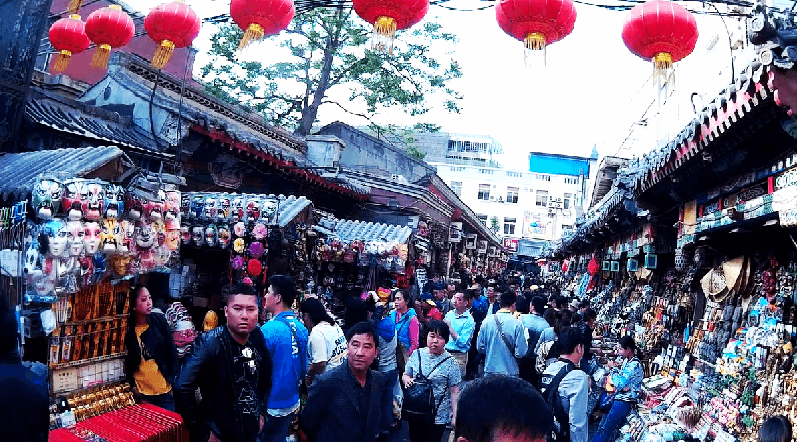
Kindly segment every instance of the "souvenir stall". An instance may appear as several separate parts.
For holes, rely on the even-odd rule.
[[[307,258],[307,228],[312,225],[313,204],[304,197],[277,195],[190,192],[182,195],[182,212],[185,220],[181,235],[183,272],[181,276],[184,293],[192,297],[194,306],[201,309],[214,308],[221,309],[220,295],[225,287],[241,282],[252,284],[258,292],[262,292],[269,275],[281,273],[290,274],[296,281],[298,287],[304,289],[313,282],[312,271]],[[204,317],[204,313],[192,316]]]
[[[409,289],[411,279],[415,274],[412,262],[414,251],[411,245],[412,228],[404,226],[338,219],[330,216],[320,219],[314,229],[319,234],[312,258],[317,270],[317,292],[321,298],[327,301],[332,311],[337,314],[343,310],[343,303],[347,296],[360,296],[362,291],[375,290],[381,287]]]
[[[25,235],[23,317],[26,358],[38,358],[37,342],[44,338],[51,390],[54,402],[51,408],[51,428],[69,427],[61,440],[70,440],[66,432],[75,434],[76,429],[93,417],[104,419],[113,427],[118,420],[112,412],[118,410],[119,415],[131,412],[127,407],[134,403],[130,386],[124,379],[123,361],[125,354],[124,336],[127,331],[128,301],[131,279],[160,272],[168,272],[179,258],[180,216],[180,178],[139,172],[125,186],[95,178],[81,178],[62,172],[40,174],[32,184],[29,227]],[[181,427],[179,417],[173,417],[174,428]],[[152,410],[147,414],[160,415],[160,411]]]

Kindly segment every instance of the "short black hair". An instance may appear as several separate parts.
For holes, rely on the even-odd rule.
[[[364,321],[355,324],[349,329],[346,335],[348,341],[352,341],[351,340],[355,335],[360,334],[368,334],[372,336],[376,348],[379,346],[379,340],[376,329],[372,323],[368,321]]]
[[[557,295],[554,299],[554,303],[558,309],[561,309],[567,306],[567,299],[563,296],[559,296]]]
[[[398,290],[397,290],[392,294],[392,298],[395,303],[395,297],[397,294],[401,294],[403,298],[407,305],[408,309],[410,309],[414,308],[415,299],[414,298],[409,296],[406,290],[400,289]]]
[[[541,315],[544,313],[545,309],[546,302],[546,298],[542,296],[534,296],[531,301],[531,303],[536,313]]]
[[[428,333],[437,333],[441,337],[448,343],[450,335],[449,326],[445,322],[438,320],[430,320],[427,324]]]
[[[243,283],[239,283],[234,285],[227,290],[223,291],[224,303],[226,306],[235,295],[244,295],[258,297],[257,293],[251,285]]]
[[[519,378],[502,375],[491,375],[474,380],[464,387],[460,396],[457,409],[455,433],[457,437],[463,437],[472,442],[492,442],[498,432],[507,432],[517,436],[523,435],[535,440],[547,435],[553,424],[553,414],[540,393],[529,383]]]
[[[292,277],[288,275],[284,275],[276,274],[278,275],[273,275],[268,279],[268,283],[272,288],[273,292],[281,296],[282,304],[288,308],[292,307],[293,303],[296,298],[296,290],[294,281]]]
[[[476,297],[476,295],[475,290],[471,289],[467,289],[463,291],[462,291],[464,299],[467,301],[470,301]]]
[[[587,306],[582,314],[582,319],[586,322],[597,318],[597,314],[596,313],[592,308],[588,307]]]
[[[634,339],[630,336],[626,335],[621,338],[618,342],[619,345],[623,348],[634,350],[633,351],[635,354],[637,350],[637,345]]]
[[[574,353],[577,346],[583,344],[583,335],[577,328],[568,326],[561,329],[557,334],[557,345],[561,355],[568,355]]]
[[[518,296],[515,305],[516,311],[517,311],[523,314],[526,314],[530,313],[530,312],[529,306],[530,304],[527,297],[525,296]]]
[[[499,295],[498,300],[501,308],[507,308],[512,306],[516,302],[517,298],[516,294],[512,292],[504,292]]]
[[[585,299],[581,301],[579,305],[579,308],[587,308],[591,307],[591,303],[589,299]]]
[[[780,415],[771,417],[764,422],[760,428],[758,434],[758,442],[790,442],[792,439],[792,426],[788,418],[782,415]]]

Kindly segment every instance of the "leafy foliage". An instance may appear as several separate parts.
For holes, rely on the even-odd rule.
[[[500,229],[500,224],[499,220],[497,216],[494,216],[489,219],[490,224],[489,228],[495,233],[497,233]]]
[[[338,107],[351,114],[370,119],[382,108],[399,105],[408,115],[417,116],[427,113],[435,101],[429,98],[440,96],[444,109],[459,113],[462,96],[448,85],[451,80],[461,77],[460,67],[455,60],[441,61],[438,57],[443,42],[455,43],[457,39],[453,34],[443,32],[440,24],[425,21],[409,30],[400,32],[392,57],[363,49],[370,37],[371,27],[354,14],[350,8],[317,8],[309,12],[295,16],[289,28],[275,39],[292,56],[287,60],[267,64],[256,61],[244,61],[236,50],[242,31],[233,24],[224,24],[212,39],[211,60],[201,71],[207,92],[225,101],[239,103],[252,110],[263,114],[268,121],[293,130],[300,135],[309,134],[321,106],[327,104]],[[349,102],[330,98],[328,92],[332,89],[348,88]],[[367,110],[358,114],[351,103]],[[433,129],[435,125],[421,124],[422,128]]]

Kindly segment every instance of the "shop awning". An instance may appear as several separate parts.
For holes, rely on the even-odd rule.
[[[390,224],[326,218],[319,221],[316,230],[329,236],[337,237],[345,241],[361,240],[365,242],[372,241],[377,241],[393,243],[406,244],[412,234],[412,230],[409,226],[390,225]]]
[[[130,160],[119,147],[112,146],[93,147],[49,150],[12,154],[7,154],[0,156],[0,192],[14,194],[24,198],[30,193],[37,178],[43,174],[68,177],[82,177],[120,157],[129,162]]]

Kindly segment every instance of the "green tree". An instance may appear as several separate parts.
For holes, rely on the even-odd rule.
[[[497,234],[500,229],[500,224],[499,220],[497,216],[494,216],[490,218],[490,228],[493,232]]]
[[[439,97],[444,108],[452,112],[459,112],[462,96],[449,85],[450,80],[461,77],[460,67],[455,60],[442,61],[438,58],[445,43],[456,43],[456,36],[444,32],[438,23],[427,21],[399,33],[392,57],[363,49],[370,37],[372,27],[352,13],[351,7],[335,8],[318,8],[295,16],[287,30],[274,39],[293,56],[290,60],[267,64],[256,61],[244,61],[236,49],[243,32],[233,24],[222,24],[212,39],[211,61],[202,68],[202,78],[209,93],[228,102],[238,103],[263,114],[268,121],[290,129],[299,135],[309,135],[322,105],[336,106],[347,112],[370,120],[380,108],[398,106],[414,117],[429,111],[434,102],[433,97]],[[350,101],[343,103],[329,98],[329,90],[348,88]],[[364,113],[352,108],[352,104],[366,107]]]

